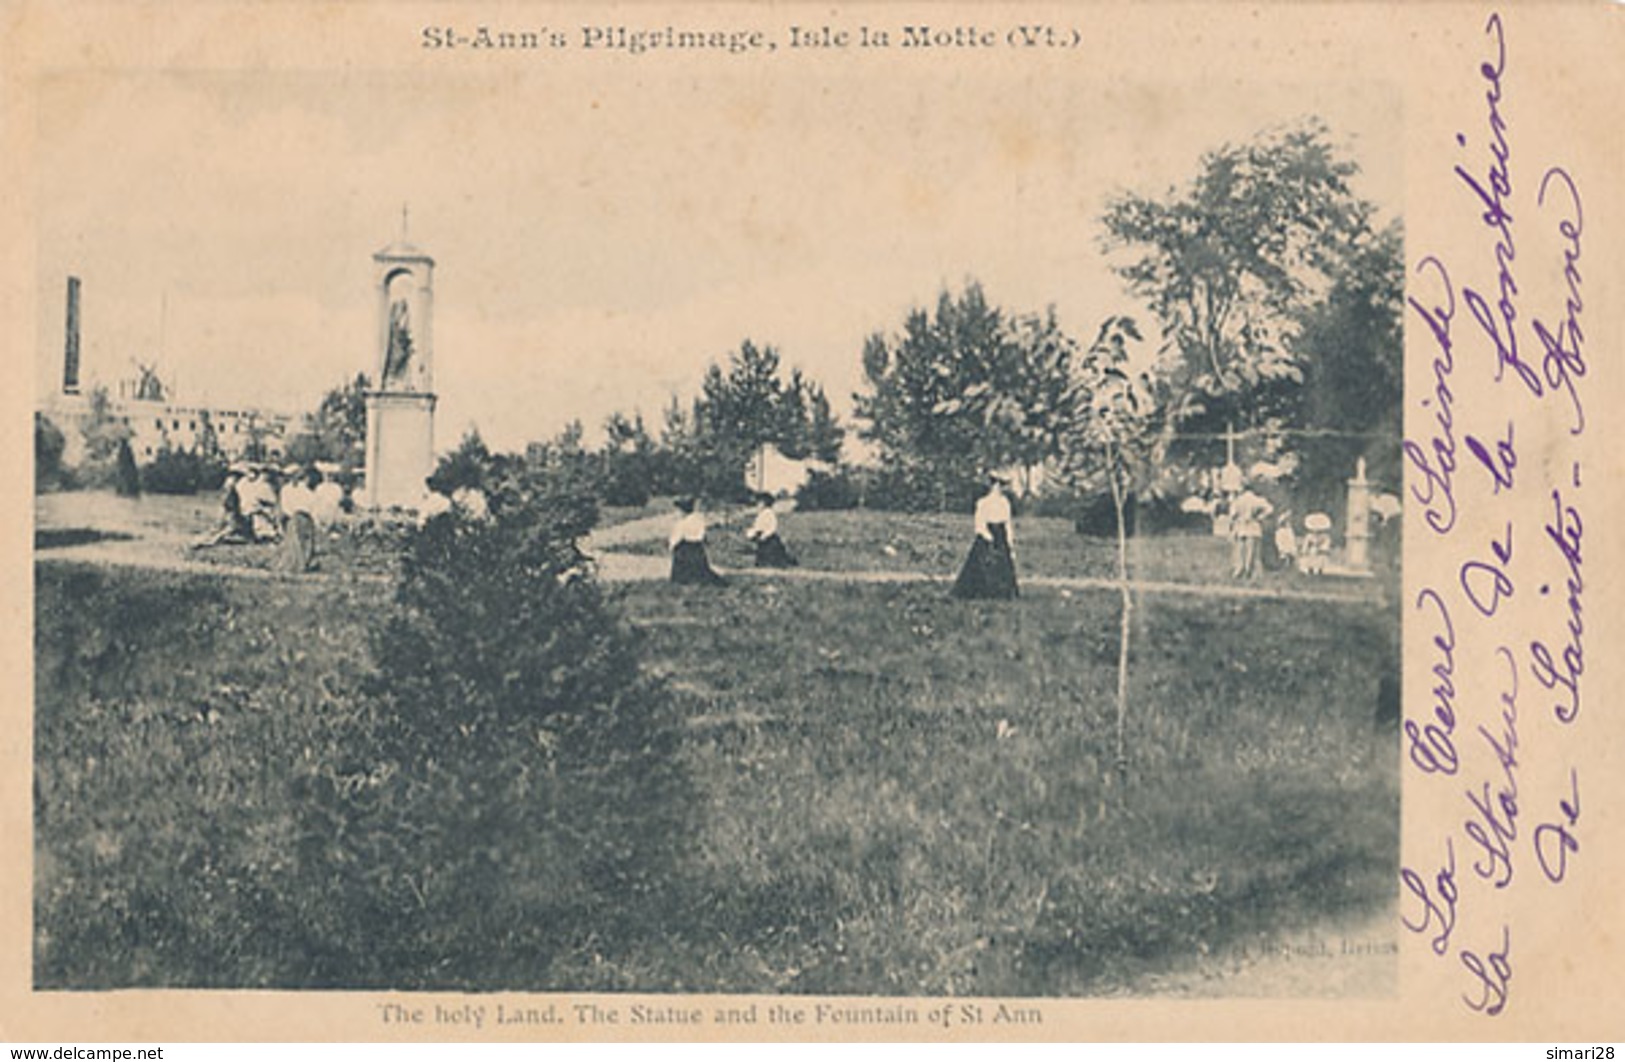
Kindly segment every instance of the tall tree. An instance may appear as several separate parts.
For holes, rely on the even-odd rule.
[[[1402,323],[1404,276],[1402,228],[1397,222],[1353,241],[1333,269],[1331,287],[1325,299],[1303,313],[1292,348],[1305,365],[1305,378],[1297,409],[1297,421],[1310,432],[1300,445],[1302,482],[1312,490],[1320,484],[1322,496],[1308,499],[1321,508],[1331,505],[1358,457],[1365,457],[1375,478],[1397,490],[1401,461],[1403,378],[1403,342]]]
[[[85,446],[85,458],[90,465],[110,468],[123,444],[134,435],[126,419],[116,414],[105,386],[97,385],[88,395],[89,414],[85,419],[81,429]]]
[[[613,505],[640,506],[646,503],[653,492],[656,472],[655,443],[646,428],[640,412],[629,418],[618,411],[606,418],[604,426],[604,443],[598,454],[600,464],[599,485],[604,502]]]
[[[979,283],[970,282],[959,296],[943,291],[932,314],[918,308],[908,315],[901,335],[891,339],[876,333],[864,343],[863,365],[868,392],[854,397],[864,437],[878,444],[889,463],[934,492],[938,507],[961,503],[973,492],[980,473],[990,468],[1034,467],[1056,451],[1071,343],[1061,331],[1052,312],[1044,316],[1011,316],[989,303]]]
[[[780,378],[780,356],[773,346],[758,347],[747,338],[737,351],[730,353],[726,367],[713,363],[707,370],[702,384],[700,426],[711,454],[726,470],[730,478],[736,470],[741,476],[746,463],[760,446],[781,441],[785,433],[782,413],[787,386]]]
[[[1293,342],[1304,312],[1327,289],[1334,266],[1352,242],[1367,231],[1373,207],[1353,194],[1349,182],[1359,168],[1335,150],[1325,124],[1313,119],[1298,126],[1263,134],[1249,143],[1224,146],[1203,156],[1195,181],[1160,198],[1128,193],[1110,200],[1103,218],[1105,250],[1129,255],[1116,269],[1134,294],[1145,299],[1160,320],[1165,337],[1182,356],[1170,381],[1171,424],[1259,424],[1287,408],[1305,370]]]
[[[201,410],[198,415],[199,419],[199,427],[193,449],[198,456],[212,461],[222,459],[223,453],[217,430],[213,423],[212,416],[209,410]]]
[[[315,411],[305,416],[302,431],[287,442],[287,456],[296,462],[329,461],[351,468],[360,468],[365,462],[365,441],[367,426],[366,393],[370,385],[367,375],[358,374],[354,379],[326,392]]]
[[[116,493],[126,497],[138,497],[142,491],[139,470],[129,440],[126,438],[119,443],[116,455],[114,481]]]
[[[844,442],[845,430],[834,414],[827,396],[821,385],[811,383],[809,387],[807,437],[807,448],[809,455],[815,459],[832,465],[839,462]]]
[[[1024,315],[1011,320],[1008,327],[1014,342],[1014,355],[1001,367],[1002,377],[989,396],[982,415],[990,436],[1004,447],[1002,464],[1020,469],[1022,494],[1030,492],[1033,472],[1060,452],[1062,437],[1070,425],[1070,398],[1076,343],[1060,328],[1053,306],[1044,315]]]
[[[731,352],[725,365],[713,363],[706,372],[688,424],[694,463],[688,466],[695,475],[690,489],[723,497],[742,490],[746,466],[764,446],[773,445],[790,457],[803,458],[818,450],[838,452],[840,429],[829,412],[822,392],[797,368],[786,375],[780,354],[772,345],[758,346],[747,338],[736,351]],[[814,430],[814,411],[819,401],[824,401],[823,419]],[[668,428],[674,423],[668,415]]]

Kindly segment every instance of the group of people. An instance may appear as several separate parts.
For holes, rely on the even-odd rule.
[[[1011,599],[1019,596],[1014,563],[1011,509],[1004,479],[990,476],[985,492],[978,500],[974,509],[972,546],[952,590],[953,596],[965,599]],[[724,585],[726,580],[711,567],[705,545],[707,524],[696,498],[684,497],[675,502],[682,514],[670,533],[671,583],[687,585]],[[755,567],[788,568],[798,563],[782,539],[773,495],[759,494],[757,515],[744,537],[753,544]]]
[[[318,528],[332,525],[349,504],[344,486],[313,466],[280,468],[257,464],[237,464],[229,468],[221,490],[220,524],[194,544],[194,549],[236,543],[281,543],[277,567],[302,573],[315,567]]]
[[[682,514],[672,529],[669,539],[671,558],[671,581],[676,584],[695,585],[724,585],[726,580],[711,567],[705,545],[707,524],[697,498],[684,496],[675,502]],[[776,501],[773,494],[757,494],[758,512],[744,537],[754,546],[754,562],[757,567],[788,568],[799,564],[780,537]]]
[[[1230,501],[1225,515],[1228,520],[1228,535],[1232,544],[1231,578],[1254,579],[1261,567],[1285,569],[1295,568],[1303,574],[1324,575],[1332,545],[1332,519],[1322,511],[1308,514],[1303,520],[1304,532],[1299,536],[1291,509],[1283,509],[1277,514],[1268,500],[1245,485]],[[1273,549],[1273,556],[1264,557],[1265,527],[1273,516],[1274,530],[1269,542]]]

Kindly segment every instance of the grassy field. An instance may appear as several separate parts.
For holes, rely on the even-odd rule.
[[[1115,595],[1034,591],[1017,603],[972,608],[928,586],[749,582],[708,593],[644,583],[617,591],[619,605],[645,636],[647,662],[668,680],[688,721],[683,756],[701,800],[690,851],[635,932],[594,937],[538,966],[488,946],[501,983],[444,986],[857,993],[1083,994],[1132,991],[1145,979],[1263,934],[1379,910],[1391,902],[1398,842],[1398,774],[1393,737],[1373,725],[1379,674],[1392,667],[1387,618],[1369,604],[1147,600],[1138,614],[1127,775],[1114,771]],[[37,577],[35,978],[40,987],[99,988],[125,985],[295,986],[313,983],[320,846],[296,797],[312,774],[369,762],[369,750],[346,747],[368,665],[365,628],[388,587],[342,581],[272,582],[44,564]]]

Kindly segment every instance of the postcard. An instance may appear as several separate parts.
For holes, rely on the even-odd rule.
[[[373,3],[10,3],[4,13],[5,326],[14,360],[4,737],[0,1036],[9,1041],[1048,1040],[1525,1040],[1568,1049],[1619,1038],[1610,1006],[1622,968],[1620,688],[1614,513],[1622,310],[1619,9],[1606,3]]]

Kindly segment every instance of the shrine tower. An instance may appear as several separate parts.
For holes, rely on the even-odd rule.
[[[434,470],[433,415],[437,397],[434,391],[433,294],[433,258],[406,239],[406,217],[403,209],[402,237],[374,254],[377,313],[375,388],[366,393],[367,423],[364,502],[369,509],[416,508],[425,493],[425,480]]]

